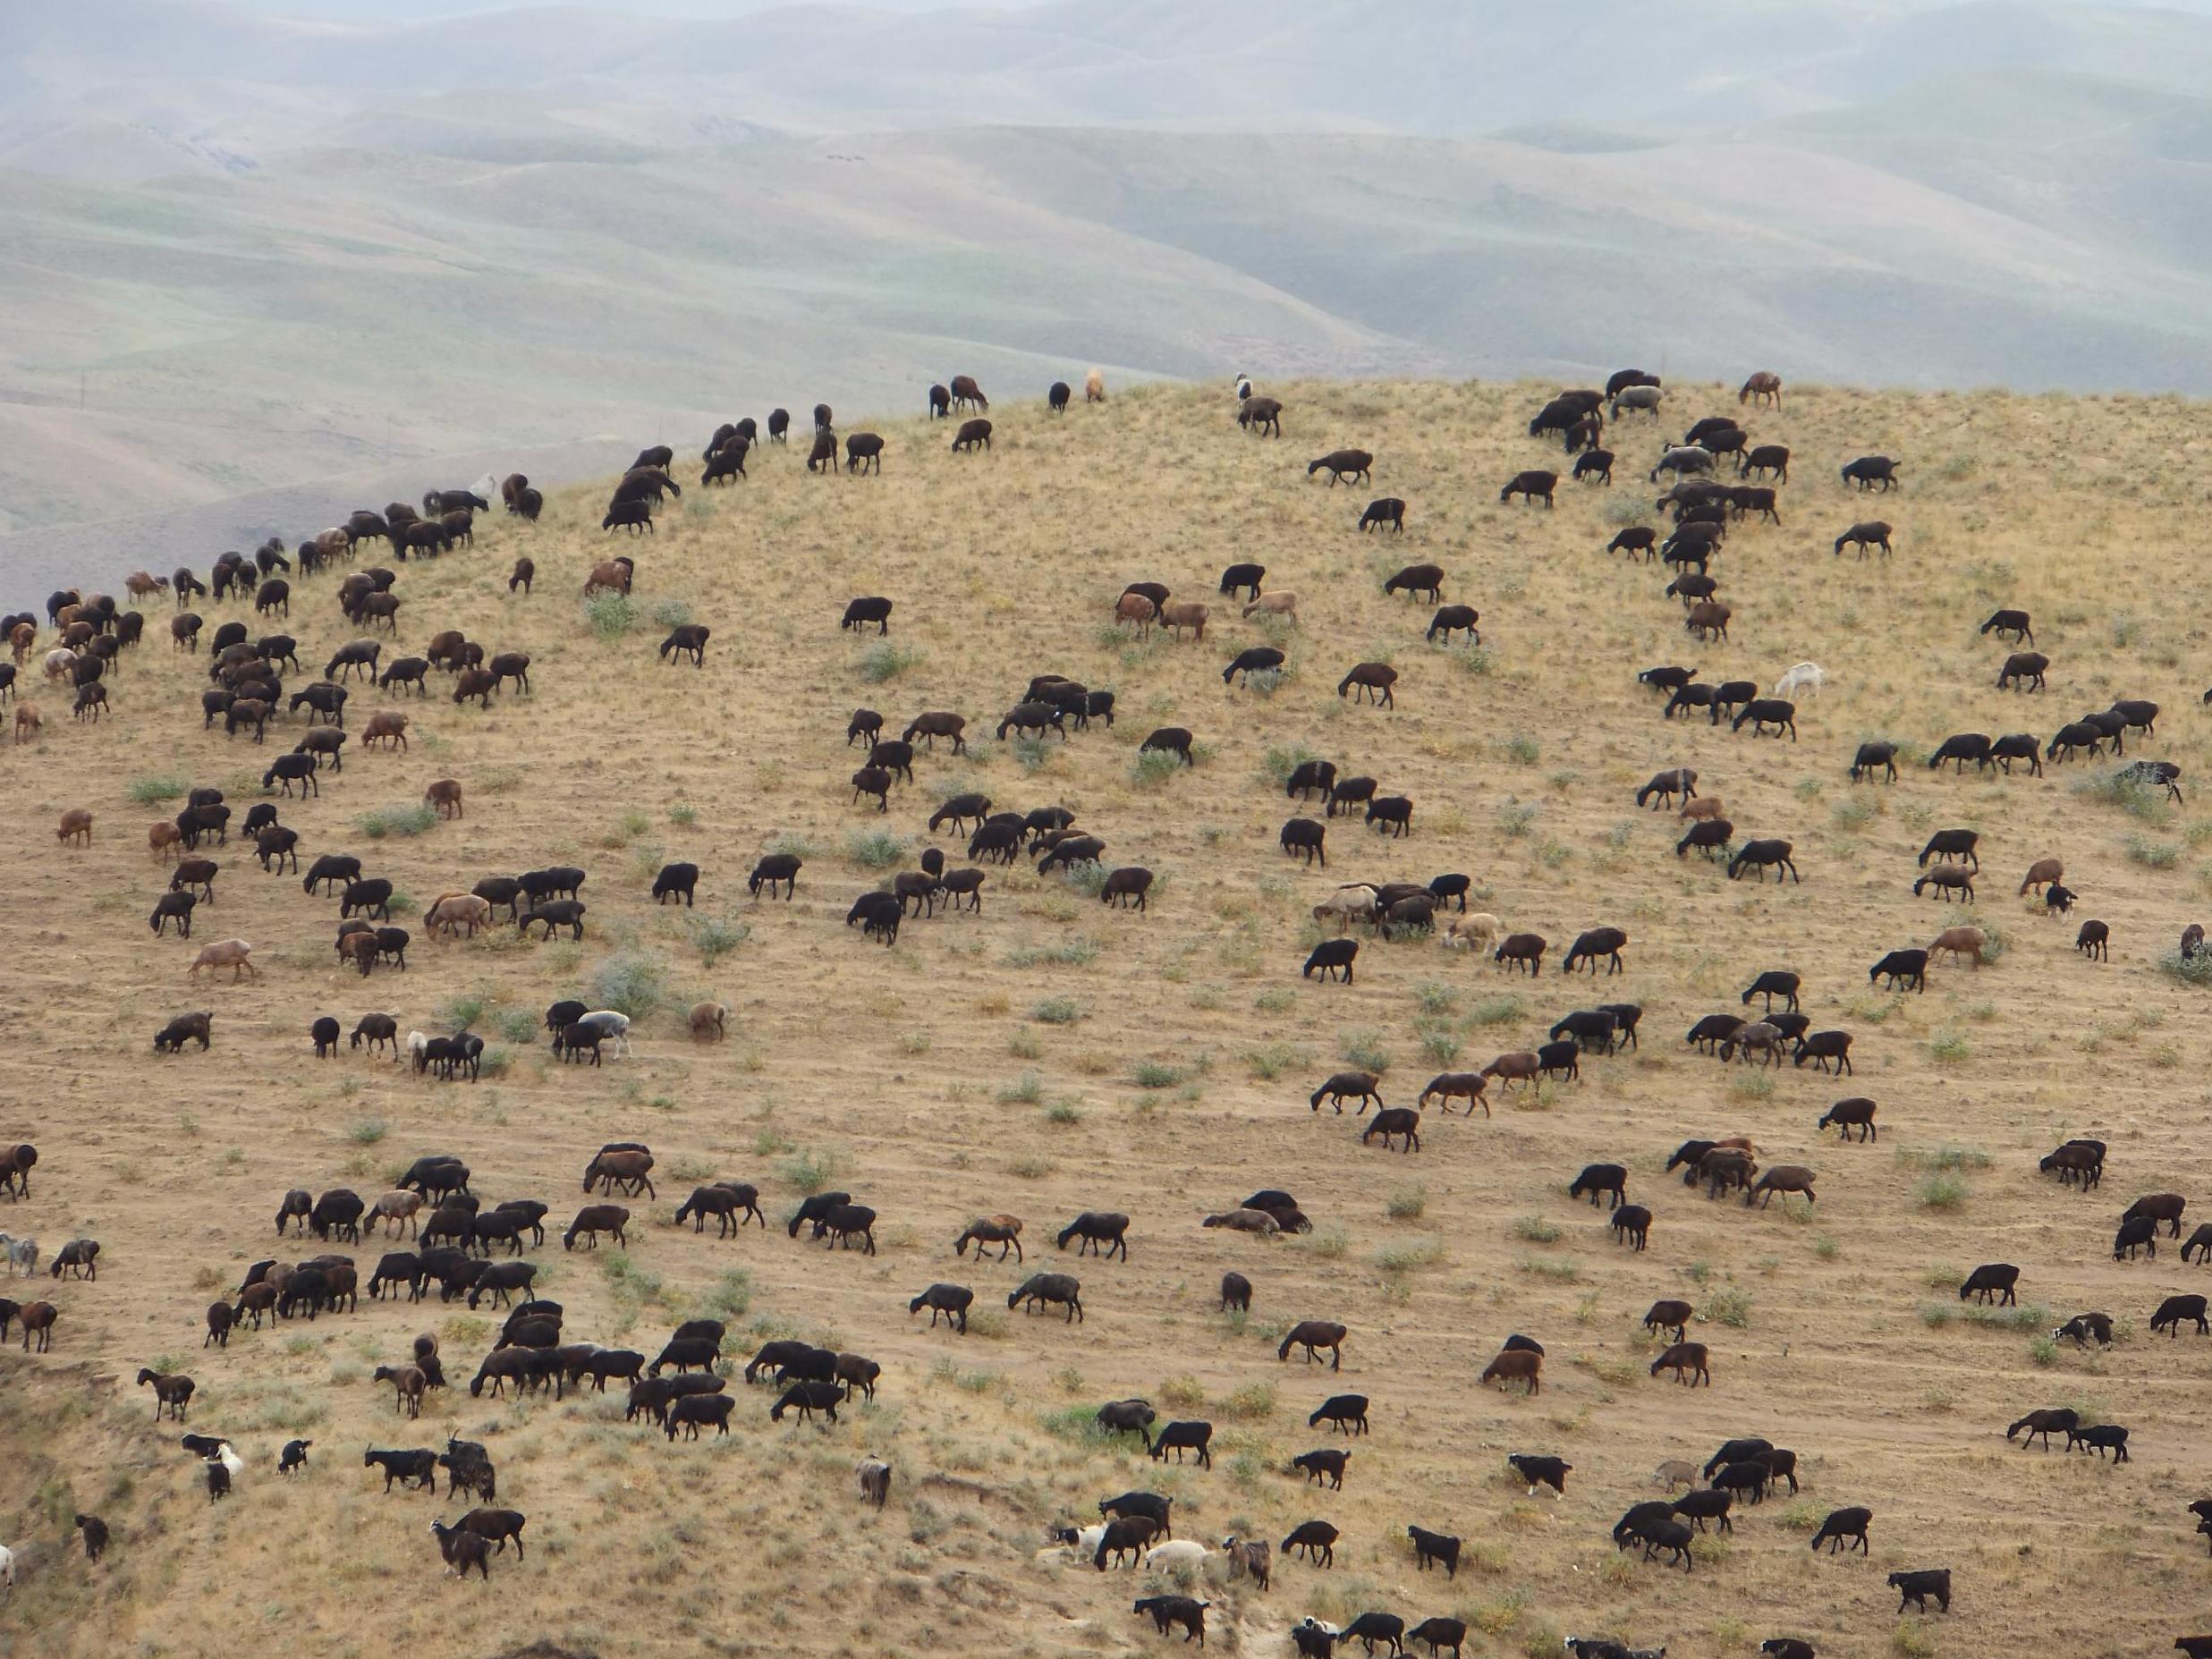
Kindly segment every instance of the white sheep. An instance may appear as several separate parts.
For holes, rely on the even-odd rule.
[[[1194,1570],[1202,1570],[1210,1553],[1203,1545],[1193,1540],[1178,1539],[1157,1545],[1146,1552],[1143,1559],[1144,1570],[1149,1573],[1166,1573],[1185,1566]]]
[[[599,1029],[604,1039],[614,1042],[616,1057],[627,1056],[632,1053],[628,1035],[631,1021],[629,1017],[614,1010],[600,1010],[587,1012],[579,1018],[577,1024]]]
[[[15,1584],[15,1553],[7,1547],[0,1546],[0,1587],[11,1595]]]
[[[1449,949],[1487,949],[1495,943],[1501,931],[1500,920],[1492,914],[1478,912],[1450,918],[1437,935],[1440,946]]]
[[[1791,667],[1776,681],[1773,693],[1776,698],[1794,698],[1803,690],[1817,694],[1825,683],[1825,673],[1818,664],[1809,661],[1801,661]]]
[[[886,1502],[893,1472],[891,1464],[869,1453],[856,1463],[856,1476],[860,1494],[864,1502],[871,1500],[880,1508]]]
[[[29,1237],[19,1239],[4,1232],[0,1232],[0,1257],[4,1258],[8,1276],[13,1276],[19,1269],[25,1276],[34,1276],[39,1248],[38,1240]]]

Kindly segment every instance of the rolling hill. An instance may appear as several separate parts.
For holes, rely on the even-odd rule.
[[[947,453],[946,431],[914,419],[886,426],[882,476],[808,476],[797,452],[753,455],[750,478],[724,491],[686,487],[651,536],[605,536],[605,480],[553,491],[534,527],[479,521],[473,546],[398,570],[390,658],[462,628],[489,652],[528,651],[531,693],[462,707],[353,685],[343,769],[308,799],[271,797],[302,859],[350,851],[391,883],[405,968],[339,971],[335,897],[264,871],[237,834],[190,941],[148,932],[167,883],[147,828],[213,785],[242,813],[299,721],[258,744],[201,724],[205,656],[162,644],[165,603],[110,680],[109,714],[72,723],[37,678],[17,698],[45,707],[37,741],[5,749],[15,786],[0,807],[10,1099],[0,1143],[38,1146],[27,1198],[0,1198],[0,1224],[102,1245],[97,1279],[13,1281],[59,1307],[50,1352],[0,1346],[0,1537],[16,1553],[0,1630],[39,1655],[196,1654],[276,1638],[335,1653],[1147,1654],[1142,1575],[1094,1571],[1051,1547],[1131,1488],[1172,1494],[1177,1537],[1279,1542],[1326,1519],[1340,1531],[1334,1568],[1277,1559],[1272,1589],[1228,1582],[1215,1562],[1192,1586],[1210,1601],[1208,1650],[1277,1655],[1303,1615],[1464,1619],[1471,1654],[1537,1658],[1571,1632],[1726,1659],[1776,1634],[1809,1638],[1824,1655],[2162,1649],[2199,1626],[2204,1567],[2186,1503],[2211,1480],[2201,1338],[2153,1336],[2148,1316],[2203,1282],[2176,1255],[2115,1260],[2113,1228],[2130,1200],[2211,1182],[2204,991],[2172,957],[2183,923],[2202,913],[2202,410],[2167,399],[1911,395],[1792,385],[1779,411],[1684,382],[1670,393],[1669,429],[1725,410],[1794,453],[1776,524],[1733,527],[1713,573],[1733,605],[1726,642],[1691,640],[1664,571],[1602,550],[1650,520],[1629,432],[1616,486],[1564,486],[1555,507],[1501,506],[1513,472],[1559,456],[1525,434],[1540,383],[1287,382],[1288,436],[1242,435],[1217,391],[1114,386],[1104,406],[999,397],[994,448]],[[622,1387],[559,1398],[470,1392],[501,1315],[441,1299],[363,1299],[202,1348],[204,1311],[259,1261],[351,1254],[364,1270],[400,1238],[272,1237],[288,1189],[352,1189],[374,1200],[413,1158],[462,1156],[485,1202],[549,1206],[535,1288],[564,1308],[564,1334],[651,1356],[680,1319],[714,1317],[732,1363],[797,1337],[874,1359],[877,1396],[834,1424],[776,1421],[740,1373],[731,1434],[671,1443],[624,1417]],[[1101,872],[987,866],[980,911],[909,917],[888,949],[844,924],[856,898],[963,840],[928,814],[955,792],[1064,808],[1106,853],[1155,873],[1144,911],[1098,897]],[[1690,1572],[1615,1551],[1607,1532],[1665,1460],[1756,1434],[1795,1452],[1801,1490],[1742,1506]],[[1636,1046],[1581,1059],[1580,1080],[1490,1084],[1487,1112],[1430,1108],[1417,1152],[1361,1140],[1373,1114],[1309,1104],[1333,1072],[1363,1068],[1392,1107],[1441,1071],[1475,1071],[1601,1000],[1641,1010]],[[1552,944],[1534,979],[1431,938],[1362,931],[1350,984],[1301,976],[1340,881],[1470,878],[1471,911]],[[528,1557],[493,1557],[488,1584],[442,1579],[428,1528],[454,1498],[386,1492],[362,1448],[483,1442]],[[2180,766],[2184,804],[2114,784],[2110,758],[2052,762],[2039,777],[1924,764],[1947,732],[2047,734],[2082,710],[2148,697],[2163,707],[2127,758]],[[1853,1037],[1851,1076],[1723,1062],[1682,1039],[1767,969],[1802,976],[1803,1013]],[[490,874],[571,863],[586,870],[584,938],[430,937],[422,913]],[[1770,683],[1810,658],[1827,685],[1798,701],[1795,740],[1667,718],[1640,670],[1694,664],[1707,679]],[[1657,768],[1689,766],[1740,837],[1786,839],[1802,883],[1732,881],[1634,792]],[[1279,851],[1285,774],[1306,757],[1413,803],[1408,836],[1326,819],[1326,867]],[[319,1060],[310,1022],[387,1011],[401,1034],[468,1027],[488,1043],[481,1079],[445,1083],[343,1044]],[[1804,1164],[1818,1198],[1748,1209],[1665,1169],[1683,1138],[1747,1135],[1766,1164]],[[657,1193],[627,1198],[629,1244],[564,1251],[580,1170],[608,1141],[648,1143]],[[925,746],[878,811],[852,791],[851,711],[885,715],[887,735],[927,710],[965,716],[967,753]],[[211,1504],[174,1424],[154,1423],[140,1367],[197,1380],[187,1430],[230,1435],[246,1460],[227,1501]],[[1033,673],[1116,693],[1115,716],[1061,740],[994,730]],[[298,577],[290,614],[261,623],[242,604],[202,605],[208,622],[284,627],[309,666],[352,638],[335,573]],[[1109,1399],[1215,1425],[1210,1468],[1151,1460],[1092,1417]],[[571,995],[634,1014],[632,1056],[561,1063],[542,1021]],[[2029,1409],[2062,1406],[2132,1432],[2126,1463],[2006,1442]],[[1986,931],[1986,963],[1937,961],[1923,992],[1891,993],[1867,969],[1964,918]],[[805,1195],[845,1189],[876,1211],[875,1254],[829,1248],[783,1225]],[[1690,1302],[1711,1387],[1655,1377],[1643,1312],[1657,1298]],[[1309,1420],[1326,1395],[1370,1401],[1342,1490],[1316,1487],[1288,1460],[1331,1439]],[[1479,607],[1479,644],[1425,639],[1431,608],[1383,589],[1403,563],[1443,566],[1443,598]],[[1619,1161],[1650,1247],[1626,1249],[1568,1183],[1587,1162]],[[1979,831],[1972,906],[1913,896],[1930,834]],[[674,1222],[695,1184],[759,1187],[767,1224],[724,1239]],[[1210,605],[1204,639],[1112,622],[1136,580]],[[1289,1192],[1313,1231],[1267,1240],[1201,1224],[1259,1188]],[[1977,631],[1997,605],[2031,612],[2042,693],[1993,684],[2009,647]],[[407,1418],[373,1369],[439,1343],[452,1384]],[[1231,560],[1259,559],[1295,625],[1242,615],[1216,590]],[[1128,1214],[1128,1260],[1055,1248],[1083,1210]],[[1547,1348],[1540,1393],[1479,1381],[1511,1332]],[[1629,935],[1623,972],[1563,975],[1564,944],[1587,927]],[[1899,1614],[1887,1574],[1947,1567],[1949,1616]],[[1026,1260],[955,1255],[974,1215],[1022,1218]],[[1010,1308],[1024,1275],[1077,1274],[1085,1316]],[[2089,1136],[2109,1148],[2089,1192],[2038,1171],[2047,1150]],[[1340,1372],[1276,1346],[1294,1319],[1350,1327]],[[1865,1556],[1806,1547],[1826,1511],[1874,1511]],[[2078,906],[2054,915],[2014,890],[2034,859],[2058,857]],[[976,1292],[964,1337],[908,1311],[932,1282]],[[1354,443],[1374,452],[1371,487],[1332,488],[1306,462]],[[1979,1308],[1957,1291],[1985,1262],[2021,1268],[2018,1306]],[[194,981],[209,941],[250,940],[260,978]],[[1843,1143],[1818,1118],[1838,1098],[1876,1101],[1878,1139]],[[1906,484],[1871,499],[1845,488],[1842,461],[1878,450]],[[1335,694],[1362,659],[1399,671],[1394,708]],[[1420,1571],[1409,1525],[1464,1540],[1458,1575]],[[637,561],[627,599],[580,596],[593,564],[618,549]],[[1526,1491],[1507,1453],[1564,1456],[1563,1496]],[[1405,531],[1379,541],[1353,529],[1370,495],[1408,502]],[[765,851],[803,860],[793,897],[747,893]],[[1853,520],[1894,525],[1894,556],[1830,550]],[[890,1502],[863,1508],[853,1464],[875,1452],[895,1466]],[[1902,776],[1853,783],[1856,747],[1901,744]],[[1225,684],[1236,652],[1276,642],[1288,672]],[[894,599],[887,634],[836,626],[858,594]],[[703,668],[659,657],[675,623],[708,624]],[[700,869],[696,909],[655,904],[656,871]],[[2053,1341],[2068,1315],[2108,1312],[2109,1350]],[[149,1038],[190,1009],[213,1038],[174,1057]],[[97,1568],[74,1545],[71,1518],[102,1516],[115,1543]],[[369,715],[404,707],[404,751],[362,742]],[[686,1010],[729,1007],[727,1040],[694,1044]],[[1187,769],[1139,747],[1162,726],[1187,728]],[[2074,950],[2077,925],[2106,921],[2109,961]],[[1228,1271],[1254,1286],[1249,1316],[1223,1313]],[[434,781],[462,785],[464,812],[420,807]],[[280,1477],[277,1449],[312,1440],[305,1475]],[[90,842],[62,844],[56,820],[89,810]],[[517,556],[535,562],[528,593],[510,590]]]

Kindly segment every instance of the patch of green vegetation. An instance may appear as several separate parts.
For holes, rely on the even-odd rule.
[[[1916,1189],[1916,1197],[1923,1207],[1940,1212],[1950,1212],[1962,1207],[1970,1195],[1969,1185],[1956,1175],[1936,1172],[1924,1177]]]
[[[1701,1316],[1709,1321],[1733,1328],[1747,1328],[1750,1324],[1752,1299],[1747,1292],[1736,1286],[1721,1286],[1708,1291],[1700,1309]]]
[[[1386,1198],[1386,1212],[1390,1219],[1397,1221],[1418,1219],[1424,1214],[1426,1204],[1426,1188],[1417,1186],[1395,1190]]]
[[[699,949],[704,965],[711,968],[724,956],[734,951],[749,938],[752,930],[749,922],[733,917],[694,917],[691,927],[693,944]]]
[[[1032,1020],[1047,1025],[1072,1025],[1083,1019],[1085,1011],[1081,1005],[1070,998],[1060,997],[1044,1000],[1031,1008],[1030,1016]]]
[[[922,652],[880,638],[862,653],[859,669],[861,677],[870,684],[882,683],[897,677],[914,666],[921,660]]]
[[[371,809],[357,817],[356,827],[362,835],[370,840],[380,840],[389,836],[412,837],[426,833],[438,823],[438,816],[435,808],[426,801]]]
[[[189,779],[180,774],[150,774],[132,777],[126,785],[126,796],[133,803],[143,806],[156,805],[184,798],[191,787]]]
[[[599,592],[584,602],[586,624],[592,635],[603,643],[612,643],[641,624],[640,609],[628,596],[613,592]]]
[[[647,1017],[662,1007],[667,998],[667,962],[657,953],[636,948],[622,950],[595,964],[589,981],[593,1006],[620,1011],[634,1020]]]
[[[848,860],[865,868],[882,869],[902,863],[908,854],[909,845],[907,839],[885,827],[850,830],[844,839],[844,853]]]

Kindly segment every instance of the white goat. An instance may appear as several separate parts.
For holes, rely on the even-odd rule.
[[[7,1275],[13,1277],[19,1269],[26,1276],[34,1276],[40,1246],[35,1238],[18,1239],[4,1232],[0,1232],[0,1256],[4,1257]]]
[[[15,1557],[13,1550],[0,1545],[0,1585],[11,1595],[15,1584]]]
[[[1794,698],[1803,690],[1817,694],[1825,683],[1825,673],[1818,664],[1809,661],[1801,661],[1791,667],[1776,681],[1772,695],[1777,698]]]

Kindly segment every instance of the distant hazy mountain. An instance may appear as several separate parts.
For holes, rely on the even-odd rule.
[[[1690,8],[1588,0],[1567,15],[1496,0],[1089,0],[967,8],[706,5],[708,19],[668,19],[653,4],[468,13],[436,0],[327,0],[241,7],[139,0],[14,0],[0,15],[0,530],[178,508],[315,480],[528,446],[691,441],[717,420],[772,404],[903,408],[956,370],[1025,396],[1094,362],[1128,376],[1535,372],[1581,379],[1628,360],[1666,371],[1937,384],[2211,388],[2212,17],[2189,10],[1995,0],[1716,0]]]

